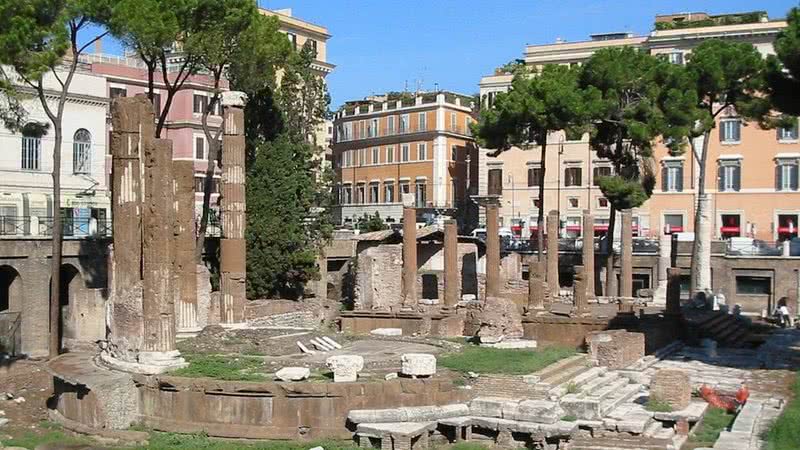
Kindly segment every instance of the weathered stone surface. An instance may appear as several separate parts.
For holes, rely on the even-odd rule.
[[[509,340],[505,340],[500,342],[492,343],[485,343],[479,344],[483,347],[488,347],[502,349],[530,349],[537,348],[537,341],[533,340],[519,339],[513,339]]]
[[[544,400],[524,400],[517,404],[515,408],[503,412],[504,418],[526,422],[540,423],[547,424],[552,424],[558,421],[563,415],[563,411],[556,402],[552,402]]]
[[[574,299],[575,313],[578,315],[583,315],[589,312],[588,306],[587,291],[586,285],[587,281],[584,266],[575,266],[574,293]]]
[[[329,357],[326,361],[326,366],[334,372],[334,382],[353,382],[357,380],[357,374],[363,369],[364,361],[363,357],[356,355],[339,355]]]
[[[507,338],[514,339],[518,339],[523,336],[522,317],[515,303],[510,300],[499,297],[488,297],[486,301],[482,304],[478,305],[477,310],[473,312],[473,320],[477,321],[477,335],[482,342],[493,343],[499,342]]]
[[[545,310],[546,292],[545,274],[546,268],[545,262],[536,261],[536,256],[532,255],[528,257],[529,273],[529,282],[528,303],[527,307],[529,311]]]
[[[499,230],[499,205],[495,203],[486,204],[485,212],[486,216],[486,228],[487,232],[486,243],[486,285],[485,289],[487,302],[489,297],[496,297],[500,295],[500,253]]]
[[[456,417],[466,416],[470,414],[470,409],[465,403],[437,406],[403,407],[390,409],[372,410],[353,410],[349,411],[348,416],[349,421],[356,423],[375,423],[396,422],[417,421],[432,420],[426,418],[444,419]]]
[[[632,364],[644,356],[645,349],[644,334],[640,333],[628,332],[624,330],[611,330],[590,333],[586,339],[589,345],[589,349],[590,357],[600,365],[605,366],[611,369],[620,369]]]
[[[445,288],[444,297],[444,305],[450,308],[455,307],[458,301],[458,297],[460,286],[459,286],[461,279],[458,269],[458,236],[457,222],[454,220],[449,220],[445,222],[444,229],[444,281]]]
[[[173,266],[173,273],[175,277],[175,290],[176,321],[178,331],[200,330],[198,323],[198,297],[197,292],[195,220],[195,197],[194,162],[190,160],[173,161],[173,180],[175,212]]]
[[[588,298],[593,298],[595,295],[595,258],[593,234],[588,231],[584,231],[583,237],[582,256],[582,264],[585,269],[586,288],[585,291]],[[594,218],[589,210],[583,210],[583,230],[594,230]]]
[[[403,235],[402,258],[402,288],[401,293],[403,307],[416,307],[417,297],[417,252],[416,229],[416,210],[413,206],[413,198],[406,198],[406,196],[412,196],[412,194],[403,194]],[[407,204],[410,200],[412,204]]]
[[[436,358],[433,354],[411,353],[406,353],[401,356],[402,366],[401,371],[404,375],[411,376],[433,376],[436,372]]]
[[[303,367],[286,367],[279,370],[275,373],[276,378],[283,381],[299,381],[307,379],[310,375],[310,369]]]
[[[632,267],[633,263],[632,250],[632,215],[631,210],[625,210],[621,212],[621,255],[620,262],[621,266],[620,273],[620,295],[623,297],[633,297]]]
[[[689,406],[691,399],[691,385],[689,376],[686,372],[676,369],[661,369],[655,372],[651,379],[650,390],[650,397],[669,404],[675,410],[681,410]]]
[[[559,213],[557,210],[551,210],[547,216],[547,250],[546,261],[547,267],[546,274],[548,287],[550,292],[553,297],[558,297],[560,290],[558,262],[559,258],[558,253],[558,233],[560,224]]]
[[[370,330],[370,334],[378,336],[400,336],[403,334],[401,328],[378,328],[371,331]]]

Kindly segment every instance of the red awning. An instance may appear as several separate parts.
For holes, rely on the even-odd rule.
[[[538,226],[536,225],[531,225],[530,227],[529,225],[529,230],[532,231],[536,231],[538,230]]]
[[[594,230],[597,231],[608,231],[609,226],[607,225],[594,225]]]
[[[672,233],[683,232],[683,227],[681,226],[669,226],[668,229],[669,229],[669,233]]]
[[[738,226],[724,226],[719,229],[723,233],[739,233],[740,231],[740,227]]]
[[[522,228],[522,226],[520,225],[514,225],[510,228],[515,231],[520,231]]]
[[[566,231],[581,231],[581,226],[579,225],[569,225],[565,227],[566,229]]]
[[[798,228],[796,227],[778,227],[778,232],[781,233],[796,233],[798,232]]]

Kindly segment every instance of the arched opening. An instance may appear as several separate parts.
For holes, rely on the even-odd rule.
[[[0,266],[0,313],[7,312],[19,312],[23,303],[21,297],[23,292],[22,287],[22,281],[18,272],[12,266]]]
[[[86,288],[79,270],[70,264],[61,265],[60,274],[59,304],[58,325],[58,329],[59,351],[63,350],[67,347],[64,343],[74,339],[77,332],[73,316],[74,305],[79,293]]]
[[[78,129],[73,136],[73,172],[76,174],[89,174],[91,170],[91,133],[85,129]]]

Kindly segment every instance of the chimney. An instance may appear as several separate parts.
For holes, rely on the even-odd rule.
[[[94,53],[97,54],[102,54],[102,38],[98,39],[97,39],[94,44]]]

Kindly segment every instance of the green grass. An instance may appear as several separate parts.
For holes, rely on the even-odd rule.
[[[566,389],[566,393],[569,394],[574,394],[579,392],[579,388],[577,384],[573,381],[571,381],[567,384]]]
[[[48,422],[41,422],[39,431],[26,430],[21,435],[17,435],[11,439],[5,439],[0,442],[0,449],[2,446],[13,447],[20,447],[28,449],[33,449],[39,445],[44,444],[92,444],[91,440],[87,438],[71,436],[66,434],[60,430],[59,426]]]
[[[735,413],[729,413],[724,409],[713,407],[709,407],[704,416],[701,425],[689,436],[689,442],[694,443],[701,443],[709,447],[713,446],[713,444],[719,437],[720,433],[728,428],[733,422],[735,418]]]
[[[794,397],[788,404],[781,415],[770,428],[766,435],[767,445],[767,450],[784,450],[797,449],[800,444],[800,371],[798,371],[792,389]]]
[[[652,396],[650,396],[645,406],[645,409],[652,412],[672,412],[673,408],[668,402],[664,401]]]
[[[189,354],[184,356],[189,363],[188,367],[178,369],[172,372],[172,375],[188,377],[205,377],[230,381],[263,381],[267,379],[264,373],[259,372],[264,369],[263,358],[256,358],[243,356],[235,357],[229,356]]]
[[[306,450],[320,445],[326,450],[356,450],[357,446],[351,441],[334,441],[330,440],[313,442],[287,441],[274,441],[268,442],[246,443],[211,439],[202,434],[152,433],[147,447],[138,448],[135,450]]]
[[[563,421],[570,422],[574,422],[578,420],[576,416],[572,414],[568,414],[560,418]]]
[[[460,442],[446,448],[449,450],[486,450],[489,448],[486,446],[478,443],[470,442]]]
[[[554,346],[536,350],[500,349],[472,346],[466,346],[462,352],[445,355],[439,359],[438,364],[452,370],[464,373],[471,371],[486,374],[499,374],[520,375],[533,373],[561,359],[574,355],[576,351],[571,348]]]

